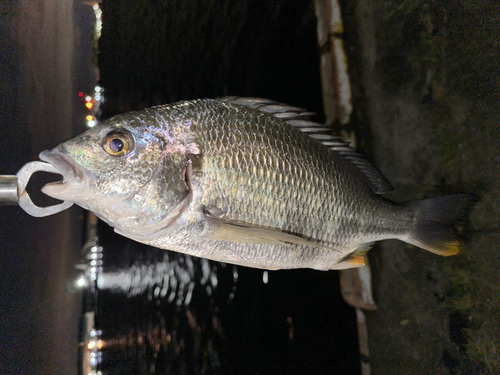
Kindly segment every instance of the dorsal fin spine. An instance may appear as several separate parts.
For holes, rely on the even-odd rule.
[[[346,142],[336,135],[331,133],[331,129],[322,124],[307,120],[313,114],[302,109],[266,99],[258,98],[224,97],[216,100],[229,104],[233,104],[245,106],[261,111],[277,118],[296,128],[322,144],[348,161],[362,173],[376,194],[381,194],[394,189],[386,178],[367,160]]]

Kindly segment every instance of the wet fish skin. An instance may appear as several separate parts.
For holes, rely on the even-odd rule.
[[[48,152],[42,153],[41,158],[51,163],[58,158],[72,164],[87,179],[80,183],[70,180],[59,186],[46,186],[43,191],[55,198],[72,201],[95,213],[115,228],[117,232],[138,241],[158,247],[225,262],[266,269],[297,268],[333,269],[360,266],[359,262],[350,262],[349,257],[373,242],[390,238],[401,239],[442,255],[456,254],[459,246],[449,226],[470,203],[464,195],[424,203],[396,204],[376,194],[361,172],[347,159],[274,115],[237,100],[219,100],[205,99],[152,108],[115,117]],[[128,132],[134,137],[134,149],[129,154],[117,157],[108,155],[103,149],[103,138],[117,130]],[[422,225],[431,212],[440,212],[452,201],[462,208],[452,217],[436,214],[431,218],[434,226]],[[421,228],[432,234],[428,237]]]

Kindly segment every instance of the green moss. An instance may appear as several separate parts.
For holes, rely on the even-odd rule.
[[[471,248],[467,252],[444,268],[444,276],[447,281],[446,290],[446,308],[450,311],[458,311],[467,315],[469,324],[464,330],[467,336],[466,354],[476,362],[481,362],[493,373],[500,373],[500,326],[498,320],[498,314],[500,310],[500,286],[498,282],[498,272],[495,265],[497,264],[499,251],[495,246],[498,242],[500,235],[488,235],[483,237],[473,239]]]
[[[437,123],[433,133],[433,144],[437,146],[439,153],[439,160],[441,168],[445,171],[450,172],[451,168],[456,167],[456,163],[461,159],[460,154],[461,151],[459,146],[462,139],[462,136],[459,131],[450,126],[448,121]]]
[[[386,4],[384,8],[386,27],[378,32],[377,40],[384,52],[379,61],[378,68],[386,79],[384,86],[391,89],[409,84],[414,87],[415,91],[419,91],[435,99],[443,97],[443,89],[446,83],[446,76],[447,33],[445,26],[445,16],[442,7],[439,2],[431,3],[420,0],[412,0],[410,1],[396,1]]]
[[[490,198],[486,207],[482,206],[470,219],[470,226],[474,228],[497,228],[498,218],[496,189],[498,174],[497,164],[491,161],[492,156],[497,154],[498,127],[491,110],[496,108],[498,85],[498,40],[490,36],[498,34],[498,26],[473,2],[431,2],[420,0],[377,1],[375,16],[384,19],[383,26],[377,29],[377,48],[379,53],[377,72],[383,81],[385,92],[410,93],[422,103],[423,112],[430,114],[431,132],[429,141],[435,151],[435,163],[446,188],[452,191],[474,191]],[[466,342],[462,360],[483,364],[493,373],[500,373],[500,290],[498,269],[500,264],[500,235],[478,235],[470,241],[469,247],[460,258],[446,260],[444,274],[446,297],[444,307],[447,313],[458,313],[467,317]],[[489,6],[490,2],[483,2],[480,7]],[[488,100],[496,104],[488,106]]]

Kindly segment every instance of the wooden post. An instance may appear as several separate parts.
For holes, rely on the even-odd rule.
[[[348,64],[342,37],[343,27],[341,9],[338,0],[315,0],[315,6],[317,21],[318,44],[321,55],[320,59],[323,97],[327,126],[336,127],[346,141],[355,147],[355,134],[349,133],[342,127],[350,122],[352,111],[352,93],[348,69]],[[362,375],[370,375],[371,371],[369,361],[368,334],[365,315],[363,310],[373,310],[377,308],[372,295],[370,268],[367,263],[363,267],[340,271],[340,283],[342,296],[347,303],[356,308],[356,312],[361,360]]]

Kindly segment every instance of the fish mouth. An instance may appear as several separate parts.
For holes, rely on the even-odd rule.
[[[73,159],[59,150],[58,148],[53,148],[55,149],[42,151],[38,156],[41,160],[50,164],[62,175],[63,180],[45,185],[42,189],[43,193],[57,199],[72,201],[74,202],[76,197],[75,188],[81,187],[95,177],[92,173],[82,166],[74,161]]]
[[[63,177],[62,183],[75,182],[79,182],[83,181],[84,175],[83,167],[74,162],[71,158],[61,152],[57,148],[52,150],[47,150],[43,151],[39,154],[39,158],[43,161],[49,163],[57,169]],[[55,183],[61,183],[60,181]]]

